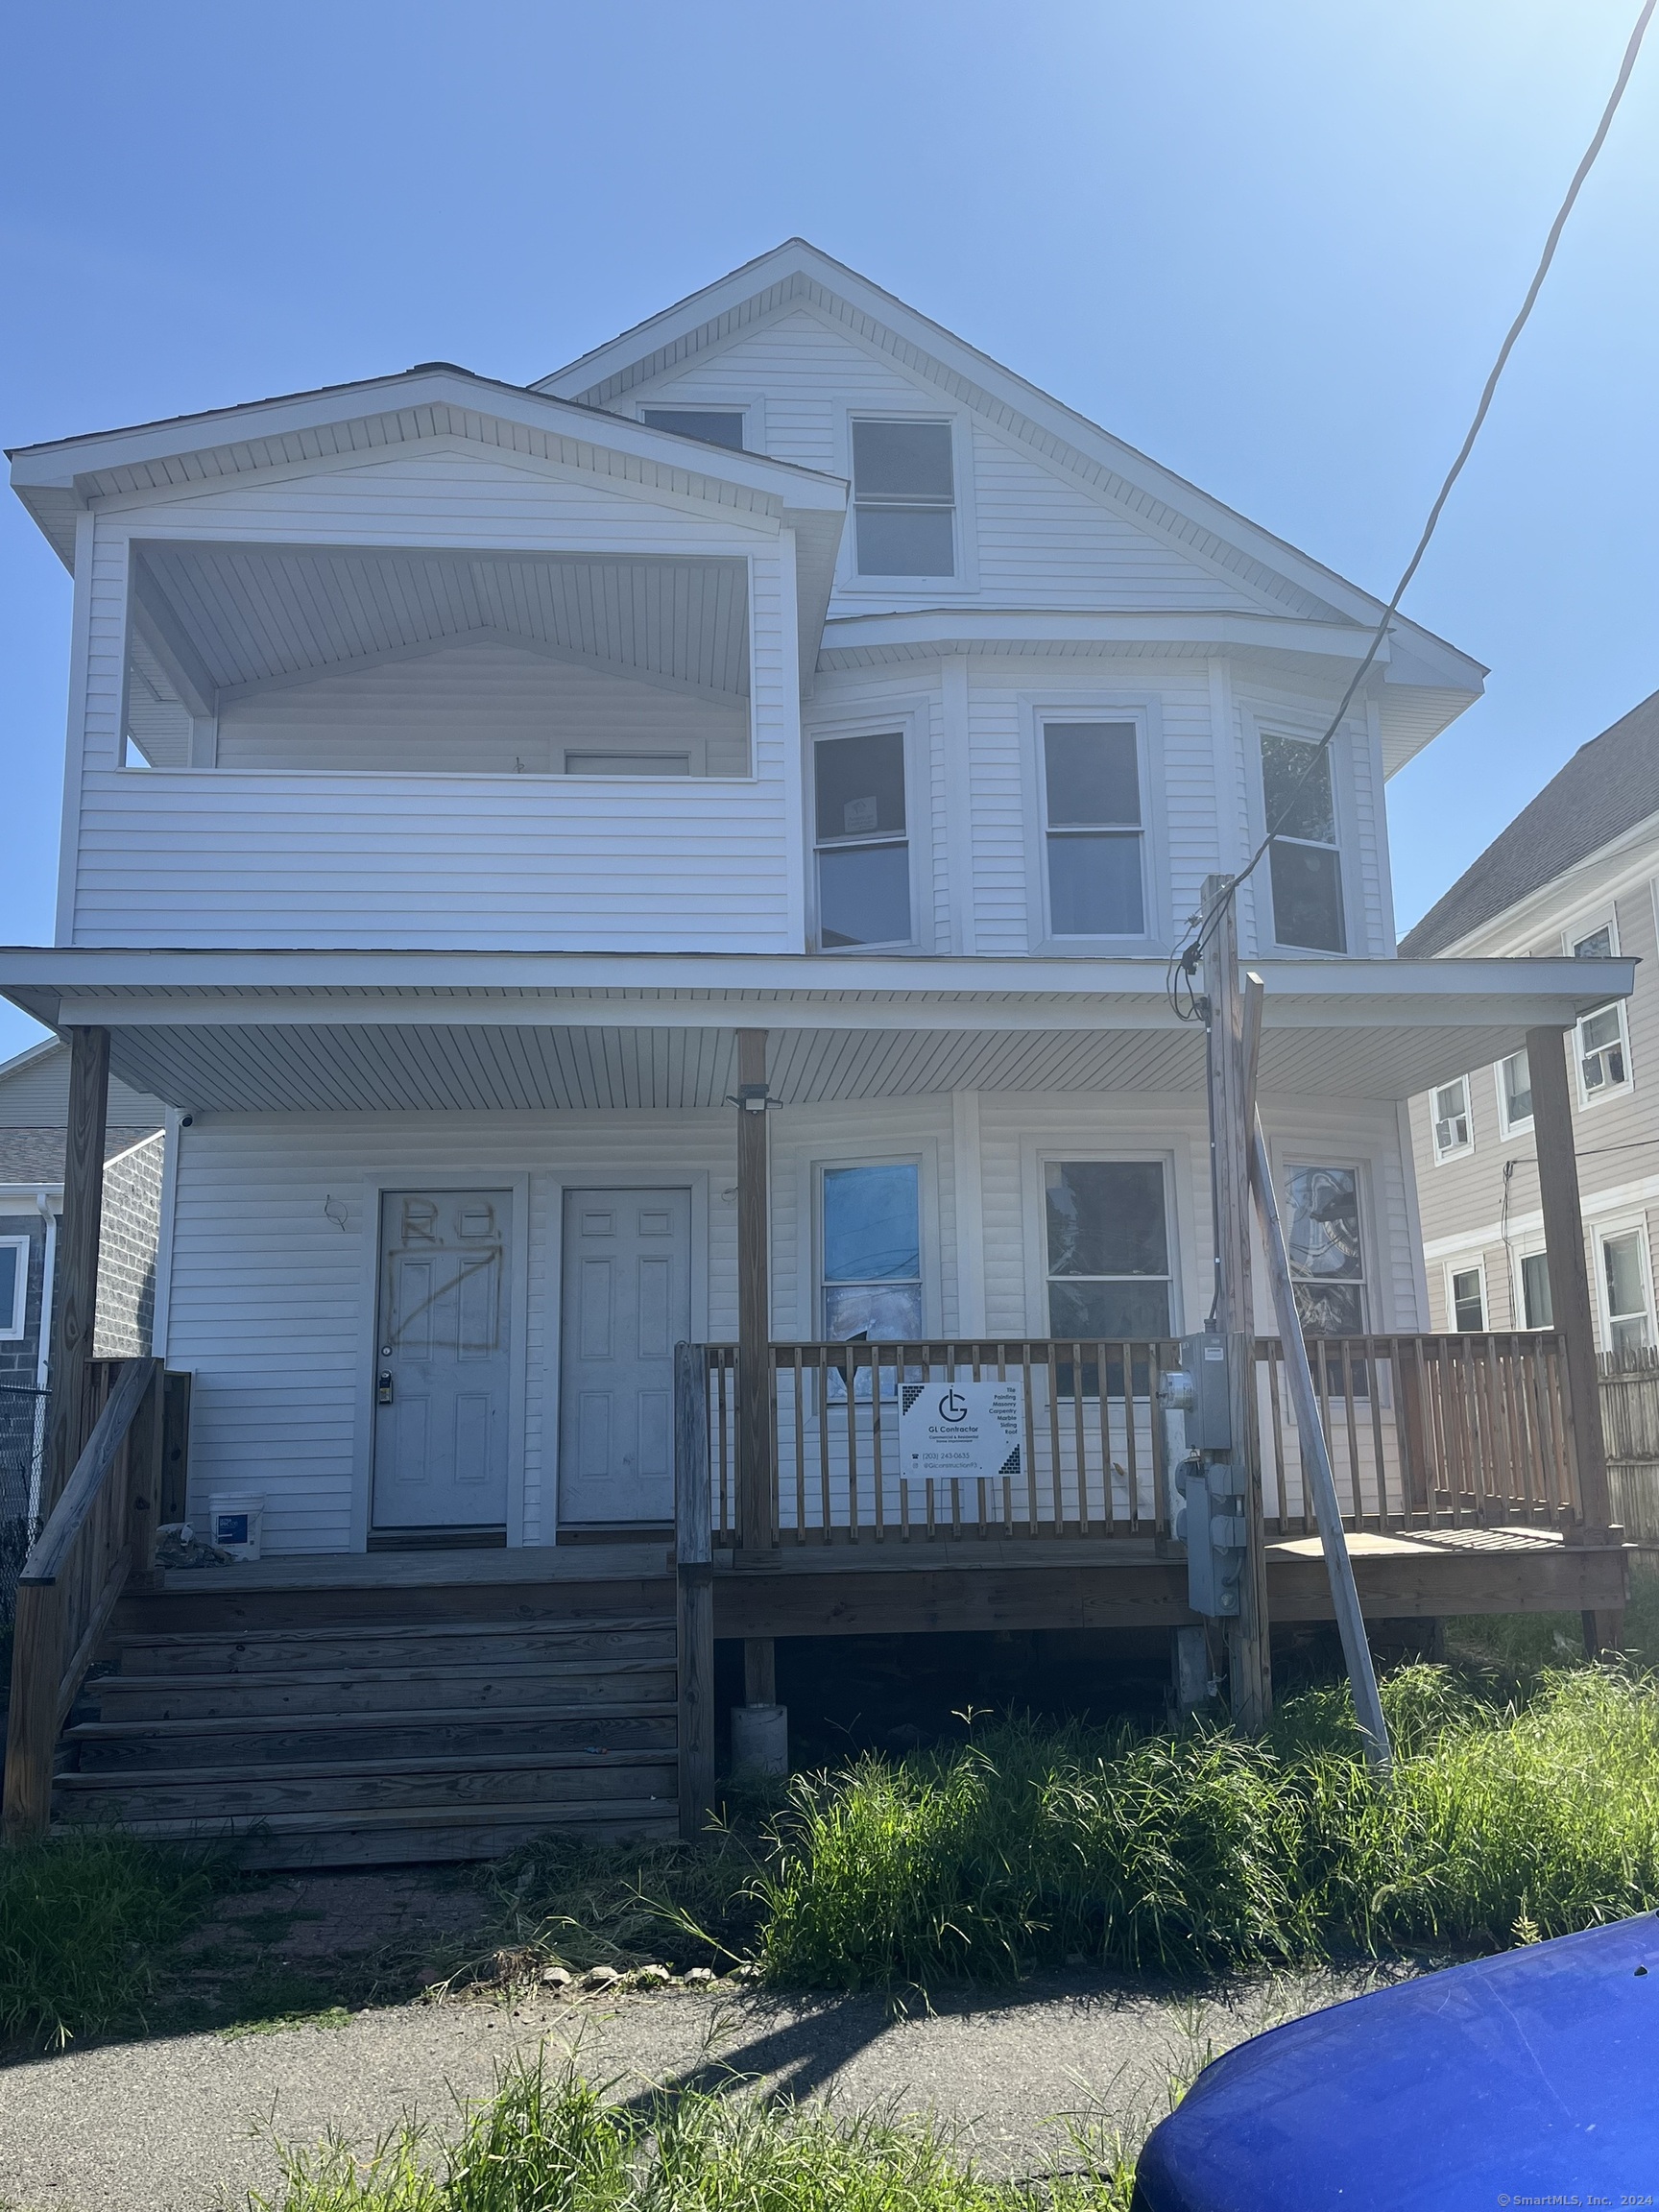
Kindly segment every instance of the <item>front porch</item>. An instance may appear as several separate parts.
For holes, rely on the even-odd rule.
[[[475,1855],[552,1824],[695,1829],[712,1793],[712,1644],[741,1639],[751,1700],[765,1698],[778,1637],[1192,1626],[1156,1407],[1157,1378],[1206,1310],[1212,1279],[1201,1031],[1179,1021],[1147,963],[80,952],[8,954],[7,989],[72,1036],[82,1112],[72,1134],[61,1379],[88,1343],[99,1084],[111,1067],[177,1102],[163,1309],[169,1362],[190,1371],[191,1417],[170,1452],[159,1369],[59,1390],[49,1519],[24,1576],[6,1796],[10,1834],[82,1816],[118,1816],[159,1834],[258,1830],[260,1852],[341,1859]],[[1625,1571],[1570,1358],[1573,1299],[1557,1298],[1563,1334],[1469,1339],[1422,1336],[1397,1100],[1436,1077],[1567,1023],[1617,981],[1587,962],[1431,963],[1268,962],[1260,1095],[1280,1162],[1334,1161],[1346,1257],[1309,1288],[1370,1326],[1316,1340],[1316,1386],[1366,1612],[1387,1619],[1563,1607],[1616,1621]],[[385,1346],[388,1193],[452,1199],[500,1284],[501,1510],[470,1550],[446,1524],[378,1526],[376,1470],[400,1385]],[[569,1508],[585,1439],[571,1358],[601,1358],[578,1260],[616,1194],[638,1199],[684,1272],[632,1355],[633,1513]],[[1253,1419],[1264,1484],[1267,1611],[1282,1621],[1330,1618],[1276,1338],[1255,1338]],[[912,1323],[831,1341],[823,1320],[873,1287],[825,1258],[824,1181],[857,1162],[905,1166],[917,1259],[875,1268],[874,1289]],[[968,1475],[917,1474],[900,1459],[903,1399],[927,1384],[1016,1382],[1008,1453]],[[226,1488],[266,1496],[269,1555],[257,1565],[154,1574],[154,1529]],[[1125,1161],[1143,1218],[1128,1272],[1052,1242],[1054,1193],[1075,1209]],[[674,1344],[699,1359],[702,1444],[670,1449]]]

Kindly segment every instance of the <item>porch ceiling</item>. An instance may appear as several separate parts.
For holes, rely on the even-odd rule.
[[[134,589],[139,630],[156,656],[209,712],[238,694],[487,637],[651,681],[734,696],[749,693],[747,573],[742,561],[255,545],[226,547],[179,541],[142,545],[137,556]]]
[[[770,1084],[780,1103],[905,1096],[970,1087],[994,1091],[1181,1092],[1203,1084],[1203,1030],[1171,1014],[1161,962],[351,952],[191,952],[20,949],[0,952],[0,992],[48,1024],[109,1026],[113,1070],[132,1085],[196,1112],[688,1109],[721,1106],[734,1091],[734,1035],[739,1026],[768,1029]],[[1265,1094],[1398,1100],[1517,1048],[1530,1026],[1562,1026],[1633,986],[1631,960],[1258,962],[1267,987],[1260,1078]]]

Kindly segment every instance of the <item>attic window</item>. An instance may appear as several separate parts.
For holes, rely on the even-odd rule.
[[[954,576],[954,486],[951,428],[948,421],[857,419],[852,423],[857,573],[861,576],[941,578]]]
[[[641,410],[642,421],[649,427],[739,451],[744,449],[744,413],[738,410],[647,408]]]

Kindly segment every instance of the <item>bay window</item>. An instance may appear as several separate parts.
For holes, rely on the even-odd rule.
[[[1050,1162],[1045,1166],[1045,1200],[1049,1332],[1054,1338],[1083,1340],[1145,1340],[1166,1338],[1171,1330],[1171,1279],[1164,1166],[1158,1161]]]
[[[904,738],[901,732],[819,739],[813,746],[814,817],[819,944],[826,948],[909,944],[914,937],[906,813]]]
[[[1282,946],[1335,952],[1346,950],[1342,881],[1330,752],[1310,740],[1264,731],[1261,744],[1264,820],[1270,832],[1269,874],[1275,941]]]
[[[1138,728],[1133,722],[1046,722],[1043,729],[1044,806],[1050,932],[1055,937],[1140,937],[1145,933],[1144,856]]]

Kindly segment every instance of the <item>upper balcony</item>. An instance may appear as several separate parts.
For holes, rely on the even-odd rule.
[[[19,454],[13,480],[76,575],[76,619],[58,941],[86,945],[799,951],[803,943],[800,694],[816,660],[848,499],[840,481],[437,368],[397,378]]]

